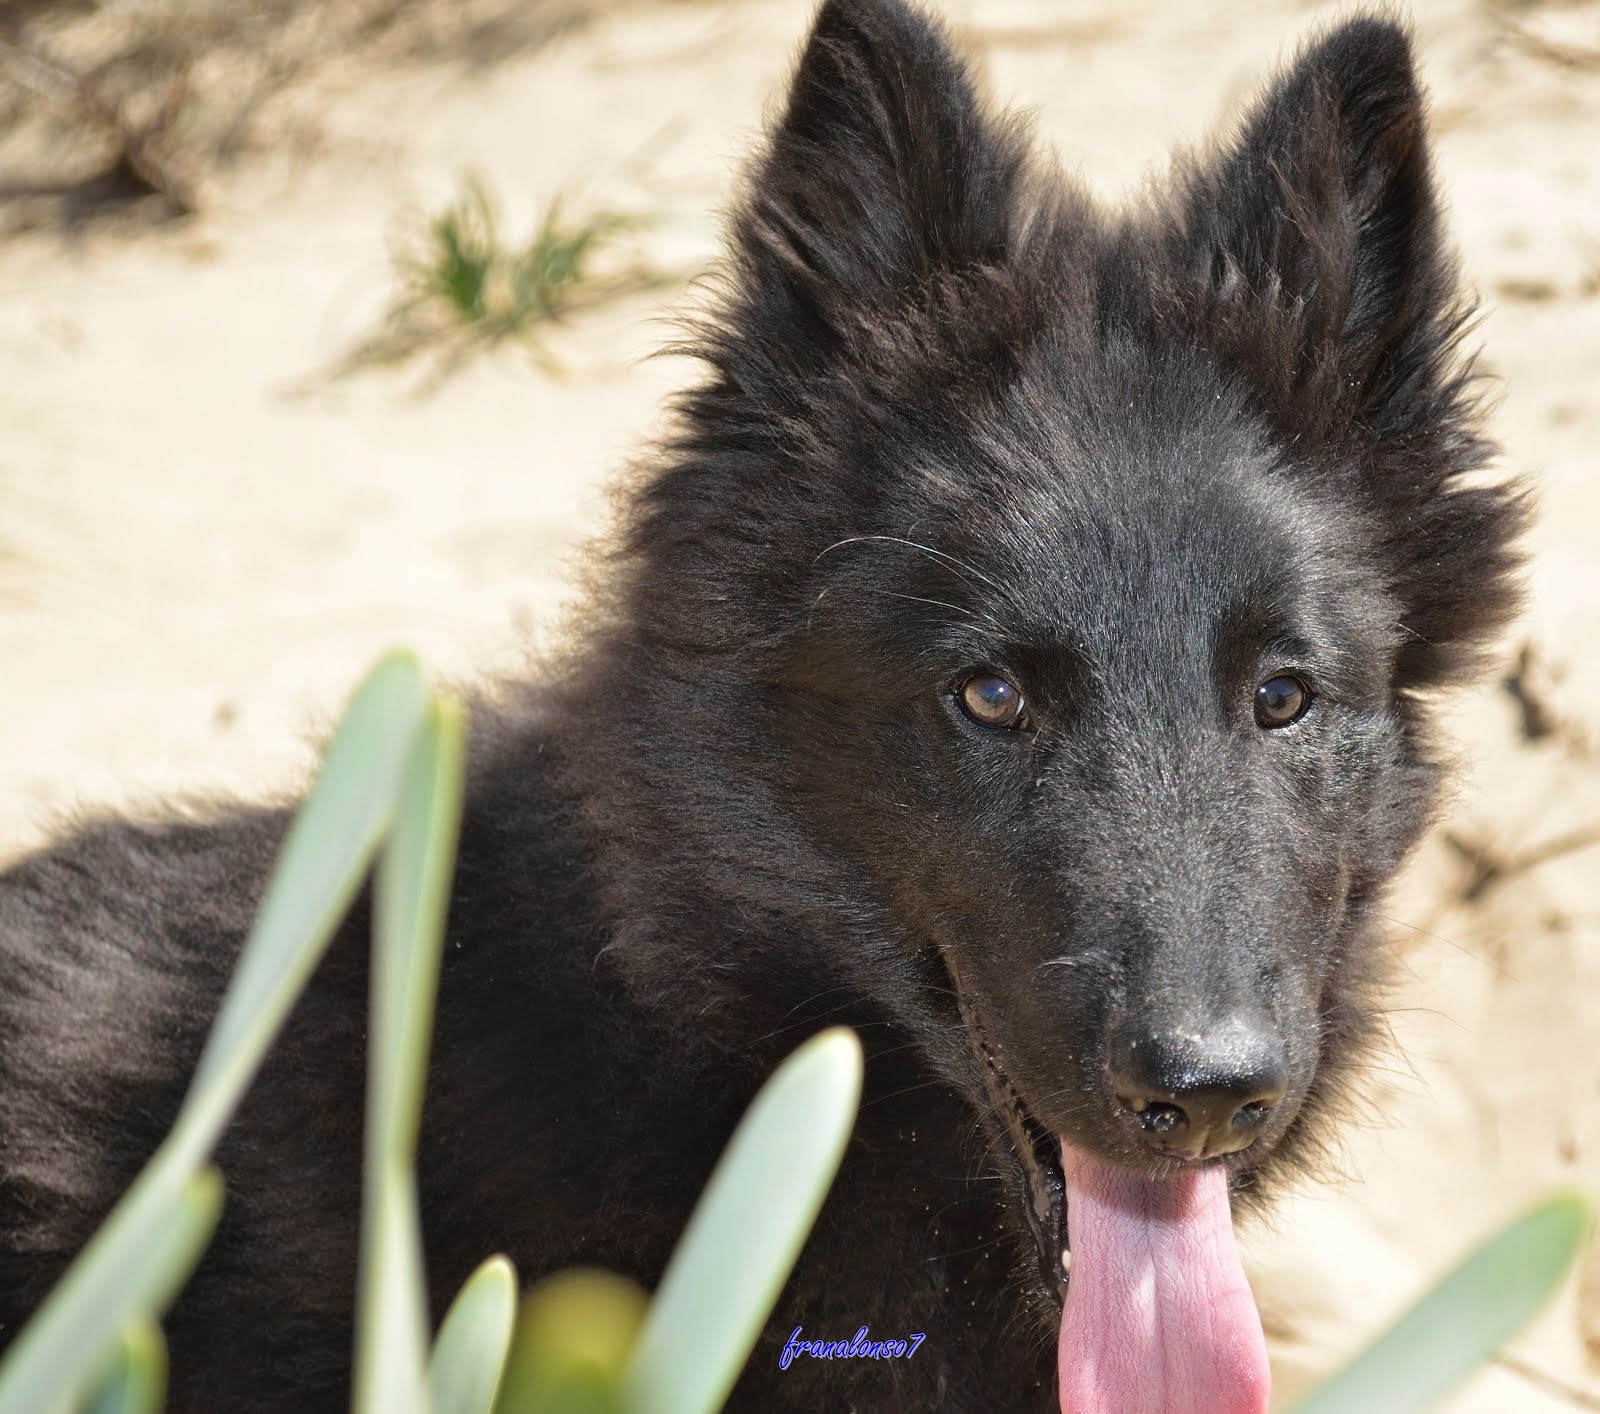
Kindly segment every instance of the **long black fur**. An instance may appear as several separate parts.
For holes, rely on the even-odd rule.
[[[1055,1294],[1038,1273],[1021,1163],[993,1108],[957,994],[1038,1120],[1112,1160],[1148,1165],[1105,1088],[1107,1036],[1128,1018],[1253,1019],[1283,1037],[1290,1091],[1255,1146],[1230,1161],[1241,1198],[1318,1157],[1381,1021],[1379,895],[1425,826],[1437,786],[1428,701],[1469,674],[1514,607],[1521,492],[1476,475],[1491,457],[1463,335],[1471,312],[1443,234],[1408,36],[1386,17],[1355,18],[1310,45],[1216,151],[1179,160],[1165,191],[1114,215],[1038,161],[1019,122],[987,113],[937,24],[898,0],[827,0],[785,108],[734,212],[724,297],[691,338],[706,367],[661,455],[636,477],[568,651],[539,682],[480,706],[420,1153],[424,1219],[437,1303],[490,1251],[508,1251],[523,1277],[592,1262],[653,1282],[740,1111],[779,1059],[823,1023],[854,1024],[869,1050],[867,1096],[839,1182],[733,1401],[739,1410],[1053,1409]],[[197,821],[90,824],[0,878],[0,1345],[43,1297],[170,1124],[287,817],[243,807]],[[346,1399],[359,1189],[367,918],[345,926],[220,1150],[229,1195],[216,1243],[170,1316],[174,1411],[335,1409]],[[913,1360],[776,1363],[788,1331],[847,1338],[864,1322],[879,1336],[927,1333]],[[975,670],[1003,671],[1026,689],[1033,729],[1001,733],[965,719],[954,694]],[[1292,667],[1317,693],[1303,721],[1267,732],[1251,716],[1256,682]]]

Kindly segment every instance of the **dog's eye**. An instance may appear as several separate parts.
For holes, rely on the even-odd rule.
[[[1256,723],[1263,728],[1276,728],[1286,726],[1299,719],[1311,704],[1312,694],[1301,680],[1291,675],[1277,675],[1260,684],[1255,692],[1254,709]]]
[[[977,674],[964,681],[959,690],[958,697],[963,710],[973,721],[985,726],[997,728],[1019,728],[1028,724],[1026,704],[1021,689],[1005,678],[994,674]]]

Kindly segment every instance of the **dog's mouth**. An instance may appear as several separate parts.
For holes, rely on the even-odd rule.
[[[967,1030],[979,1055],[990,1112],[1002,1118],[1025,1177],[1027,1190],[1026,1216],[1037,1245],[1041,1278],[1061,1303],[1065,1301],[1070,1277],[1071,1259],[1065,1208],[1065,1183],[1060,1139],[1052,1135],[1028,1110],[1019,1091],[1002,1068],[974,1013],[962,996],[961,1007]]]
[[[1058,1386],[1062,1414],[1103,1414],[1136,1409],[1205,1410],[1209,1414],[1263,1414],[1270,1382],[1261,1323],[1234,1243],[1226,1168],[1218,1162],[1180,1165],[1170,1175],[1152,1175],[1120,1167],[1056,1135],[1034,1116],[958,982],[954,991],[979,1060],[990,1113],[1001,1119],[1025,1178],[1027,1219],[1037,1245],[1041,1276],[1063,1305],[1058,1342]]]

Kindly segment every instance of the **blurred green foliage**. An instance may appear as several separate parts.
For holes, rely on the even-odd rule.
[[[560,369],[544,340],[549,327],[575,312],[662,284],[668,278],[650,269],[624,242],[645,224],[643,218],[602,210],[571,216],[557,200],[544,211],[530,239],[513,243],[505,237],[498,207],[481,176],[467,174],[455,199],[434,215],[413,223],[400,237],[393,259],[396,289],[377,329],[347,353],[334,371],[345,374],[365,368],[424,362],[436,384],[474,356],[507,343],[516,344],[549,373]]]

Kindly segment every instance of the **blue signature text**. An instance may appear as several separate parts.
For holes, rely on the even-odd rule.
[[[871,1359],[910,1358],[924,1339],[924,1333],[914,1333],[903,1339],[871,1340],[867,1326],[863,1325],[849,1341],[802,1340],[802,1327],[797,1325],[779,1356],[779,1367],[786,1370],[797,1356],[807,1355],[813,1358],[830,1359],[861,1358]]]

